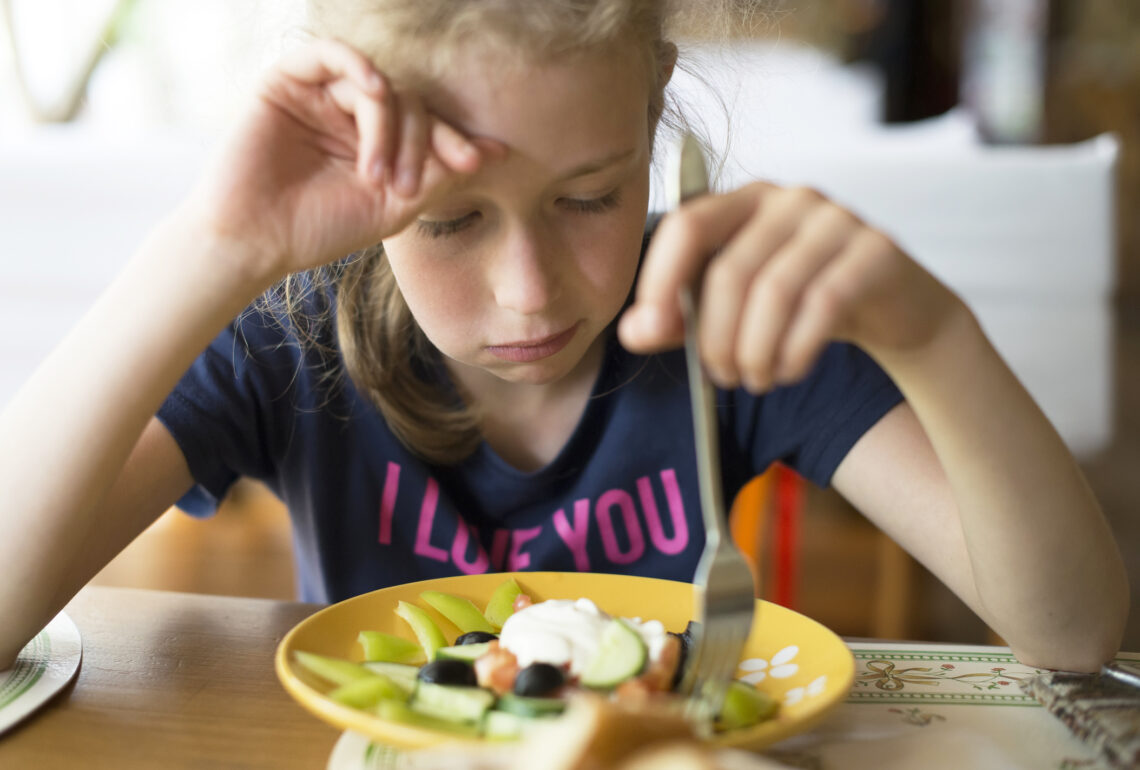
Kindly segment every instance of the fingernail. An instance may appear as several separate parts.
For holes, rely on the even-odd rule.
[[[632,324],[636,335],[640,340],[651,339],[661,334],[660,313],[656,307],[651,305],[644,305],[637,308],[633,315]]]
[[[624,341],[636,344],[640,341],[641,334],[639,318],[641,316],[636,308],[629,308],[622,316],[619,320],[618,331],[619,335]]]
[[[771,383],[760,378],[754,377],[745,377],[743,383],[744,388],[753,394],[760,394],[770,389]],[[730,387],[735,387],[735,383]]]
[[[481,137],[477,137],[472,142],[473,149],[477,150],[486,158],[497,160],[504,159],[508,153],[507,147],[499,141]]]

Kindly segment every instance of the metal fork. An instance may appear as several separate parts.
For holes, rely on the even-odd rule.
[[[725,532],[727,522],[723,500],[714,389],[701,363],[697,345],[698,325],[692,287],[686,286],[679,292],[685,329],[685,347],[694,423],[698,476],[706,542],[695,576],[696,618],[699,624],[681,685],[682,693],[690,696],[685,709],[687,715],[707,730],[719,712],[752,627],[755,604],[753,576],[748,565]],[[708,191],[707,172],[699,143],[687,133],[682,140],[676,173],[670,174],[672,207]]]

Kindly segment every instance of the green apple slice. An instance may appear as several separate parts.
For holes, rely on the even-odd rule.
[[[495,629],[473,603],[468,599],[437,591],[425,591],[420,594],[420,598],[436,610],[459,629],[462,634],[475,631],[494,633]]]
[[[374,673],[372,676],[355,680],[339,687],[328,694],[330,699],[351,707],[359,709],[373,709],[381,700],[395,700],[401,702],[406,701],[411,692],[401,687],[388,677]]]
[[[770,695],[745,682],[733,681],[727,690],[720,714],[716,722],[717,729],[730,730],[752,726],[773,717],[778,709],[778,702]]]
[[[447,645],[447,641],[438,627],[428,614],[422,608],[400,600],[395,613],[407,622],[416,636],[428,661],[433,661],[439,649]]]
[[[364,660],[368,662],[388,662],[410,664],[424,663],[426,659],[423,648],[420,644],[398,636],[377,631],[361,631],[358,636],[358,640],[363,649]]]
[[[294,651],[295,658],[300,665],[310,672],[327,681],[337,685],[344,685],[357,680],[376,676],[359,664],[346,660],[303,651]]]
[[[498,632],[506,621],[514,612],[514,602],[521,593],[521,589],[512,577],[499,585],[494,591],[484,611],[485,618],[493,627],[494,632]]]

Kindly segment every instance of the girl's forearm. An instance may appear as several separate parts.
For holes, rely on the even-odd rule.
[[[107,537],[115,528],[101,518],[101,506],[148,422],[197,354],[271,279],[240,268],[243,256],[212,239],[185,216],[176,215],[159,226],[84,317],[40,366],[0,414],[0,559],[5,566],[4,588],[0,588],[0,617],[6,618],[0,636],[0,668],[17,650],[8,649],[37,629],[18,628],[42,616],[43,608],[62,606],[77,579],[70,571],[94,538]]]
[[[978,597],[987,622],[1003,636],[1024,662],[1054,668],[1095,669],[1118,648],[1128,610],[1128,583],[1117,546],[1095,498],[1060,436],[989,342],[972,314],[963,307],[930,346],[917,352],[874,354],[900,387],[925,430],[946,473],[957,507]]]

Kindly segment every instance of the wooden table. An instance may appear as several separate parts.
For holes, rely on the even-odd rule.
[[[77,678],[35,714],[0,737],[0,768],[115,768],[325,768],[340,733],[298,707],[277,681],[272,656],[284,634],[319,605],[146,590],[88,586],[65,609],[82,634],[83,657]],[[847,640],[856,661],[856,681],[846,701],[814,729],[771,747],[767,757],[792,767],[841,767],[845,770],[1063,767],[1102,768],[1093,751],[1019,689],[1018,682],[1038,672],[1017,662],[1007,648]],[[347,736],[344,747],[364,757],[368,741]],[[1121,660],[1140,661],[1138,653],[1122,653]]]
[[[324,768],[339,732],[299,708],[277,681],[273,667],[273,652],[285,632],[320,606],[298,603],[88,586],[65,608],[83,636],[83,660],[76,680],[36,714],[0,737],[0,768],[205,768]]]

